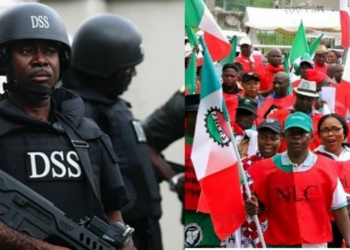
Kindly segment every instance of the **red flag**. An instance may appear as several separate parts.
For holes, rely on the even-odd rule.
[[[327,78],[327,79],[331,80],[326,74],[320,71],[312,69],[307,69],[306,72],[306,79],[310,81],[315,81],[316,83],[320,83],[322,81]]]
[[[344,69],[341,81],[337,87],[336,90],[336,100],[346,106],[346,110],[349,111],[350,103],[350,60],[346,60],[346,62],[344,66]]]
[[[238,165],[239,155],[236,155],[233,147],[232,132],[228,122],[228,112],[223,97],[221,84],[217,75],[208,51],[202,39],[201,40],[204,51],[204,56],[202,74],[202,81],[200,97],[200,103],[197,117],[196,126],[191,157],[195,169],[196,175],[201,187],[201,196],[198,205],[198,211],[210,214],[216,234],[222,241],[238,229],[243,223],[245,219],[245,212],[240,183],[240,179]]]
[[[207,7],[203,0],[185,0],[185,24],[191,26],[196,27],[202,30],[204,39],[208,50],[211,57],[214,62],[224,58],[230,53],[231,49],[231,45],[220,27],[216,21],[214,17]],[[203,61],[203,57],[200,55],[198,55],[197,60],[197,66],[202,65]]]
[[[348,0],[340,0],[340,14],[341,30],[341,34],[342,36],[341,41],[341,45],[346,48],[350,47],[349,46],[350,20],[350,15],[348,3]]]

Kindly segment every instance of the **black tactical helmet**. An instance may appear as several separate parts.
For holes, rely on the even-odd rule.
[[[117,15],[107,14],[103,14],[90,18],[81,25],[73,39],[72,52],[72,66],[80,71],[90,75],[105,78],[109,78],[116,72],[138,64],[143,61],[143,54],[142,39],[139,31],[133,23],[127,19]]]
[[[8,44],[15,40],[34,39],[42,39],[60,42],[62,50],[60,54],[61,66],[61,72],[64,72],[70,64],[70,57],[71,51],[68,36],[64,25],[60,17],[56,11],[45,5],[37,3],[21,3],[7,9],[0,14],[0,22],[1,26],[0,31],[0,59],[4,60],[6,51],[5,49]],[[0,75],[4,75],[4,71],[0,71]]]

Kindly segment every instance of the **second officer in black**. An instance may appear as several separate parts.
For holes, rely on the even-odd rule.
[[[127,19],[116,15],[108,14],[103,14],[91,18],[83,23],[75,35],[72,47],[72,67],[63,77],[63,86],[73,91],[82,97],[86,106],[85,116],[94,119],[102,130],[110,136],[116,153],[120,160],[119,164],[123,179],[130,193],[131,202],[122,210],[124,221],[136,229],[133,238],[134,244],[138,250],[149,249],[155,250],[162,249],[161,235],[159,221],[161,214],[160,203],[161,199],[159,189],[146,147],[146,138],[140,122],[134,118],[130,110],[131,105],[119,96],[126,91],[132,79],[136,74],[135,66],[142,62],[143,58],[142,39],[137,27]]]

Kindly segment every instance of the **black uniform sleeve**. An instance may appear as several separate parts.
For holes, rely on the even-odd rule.
[[[101,138],[101,163],[102,167],[101,172],[101,198],[104,205],[105,211],[109,211],[118,210],[129,202],[129,198],[120,172],[118,163],[118,159],[112,147],[110,139],[108,135],[104,134]]]
[[[157,109],[148,117],[147,117],[143,123],[143,127],[147,138],[147,143],[154,149],[158,152],[162,151],[172,143],[177,140],[184,136],[184,124],[185,102],[184,94],[179,91],[177,91],[164,105]]]

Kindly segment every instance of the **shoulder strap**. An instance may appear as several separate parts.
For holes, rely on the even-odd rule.
[[[95,195],[94,195],[98,202],[102,210],[103,206],[99,198],[93,178],[93,173],[88,153],[89,144],[86,141],[82,140],[82,139],[79,133],[75,128],[71,121],[68,119],[63,115],[59,113],[55,113],[58,120],[64,129],[69,138],[77,153],[79,157],[81,164],[82,168]]]

